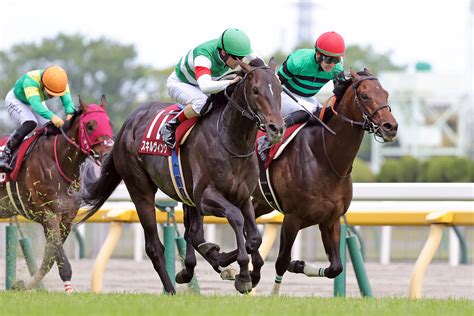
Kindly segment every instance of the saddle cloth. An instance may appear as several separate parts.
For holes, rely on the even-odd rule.
[[[294,138],[298,133],[307,123],[307,122],[300,124],[294,125],[286,129],[285,133],[281,141],[271,147],[269,153],[268,157],[264,163],[265,170],[270,166],[270,165],[273,160],[278,158],[284,150],[288,145]],[[268,135],[267,133],[262,131],[258,131],[257,140],[262,136]],[[258,152],[258,142],[256,145],[257,154]],[[258,154],[259,159],[260,161],[260,157]]]
[[[0,183],[4,183],[11,180],[16,181],[23,162],[28,151],[31,145],[45,132],[45,128],[41,128],[36,130],[34,134],[23,141],[16,153],[14,153],[14,157],[12,163],[14,168],[9,174],[0,172]],[[8,140],[8,136],[4,138],[0,139],[0,152],[2,152]]]
[[[142,154],[165,156],[171,156],[171,148],[164,143],[159,131],[164,124],[176,116],[182,108],[182,105],[178,104],[174,104],[157,112],[149,124],[143,136],[138,152]],[[176,149],[178,152],[179,145],[183,143],[189,134],[192,128],[197,121],[197,118],[192,118],[181,123],[176,130]]]

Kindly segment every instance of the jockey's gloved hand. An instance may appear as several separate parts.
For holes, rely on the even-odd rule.
[[[60,117],[56,116],[54,116],[51,118],[51,122],[56,126],[54,127],[61,128],[64,124],[64,119],[63,121]]]
[[[73,114],[69,114],[66,116],[66,120],[70,120],[73,116]]]

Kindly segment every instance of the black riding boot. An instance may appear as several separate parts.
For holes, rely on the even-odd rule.
[[[173,119],[169,120],[160,130],[160,134],[163,139],[164,143],[173,148],[175,147],[176,138],[175,133],[177,128],[180,124],[181,123],[178,117],[178,115],[176,115]]]
[[[13,155],[22,142],[25,136],[29,134],[37,125],[37,123],[33,121],[26,121],[18,128],[14,131],[7,142],[2,154],[0,156],[0,171],[5,172],[12,172],[11,162]]]
[[[284,123],[285,121],[286,129],[294,125],[306,122],[310,119],[310,115],[306,111],[302,110],[297,111],[293,112],[288,115],[284,118]],[[262,136],[257,140],[258,146],[258,153],[261,159],[264,161],[268,158],[269,151],[272,145],[269,140],[267,136]]]

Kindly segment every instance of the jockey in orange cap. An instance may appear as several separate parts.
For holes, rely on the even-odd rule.
[[[8,92],[5,101],[6,108],[11,117],[21,125],[12,133],[0,156],[0,171],[8,172],[12,170],[10,166],[13,153],[18,148],[25,136],[35,129],[38,123],[42,125],[50,121],[58,128],[62,127],[65,121],[51,111],[46,106],[45,101],[54,97],[60,97],[66,112],[68,120],[75,111],[75,106],[72,100],[68,84],[68,78],[64,69],[59,66],[51,66],[45,69],[33,70],[23,75],[15,84],[13,89]]]

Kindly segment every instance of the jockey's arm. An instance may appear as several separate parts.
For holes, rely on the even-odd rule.
[[[38,87],[34,87],[34,86],[29,85],[24,87],[24,89],[25,95],[33,111],[34,111],[42,117],[46,119],[51,120],[51,118],[56,115],[51,111],[44,105],[40,96],[40,92]]]
[[[62,96],[60,98],[61,100],[66,113],[66,115],[70,115],[74,114],[75,110],[75,106],[72,100],[72,99],[70,91],[69,86],[68,84],[66,87],[66,93]]]
[[[234,81],[232,80],[222,80],[218,81],[212,80],[211,73],[210,69],[212,65],[210,60],[203,56],[197,56],[194,61],[196,79],[198,83],[200,89],[203,93],[208,95],[222,91]]]

